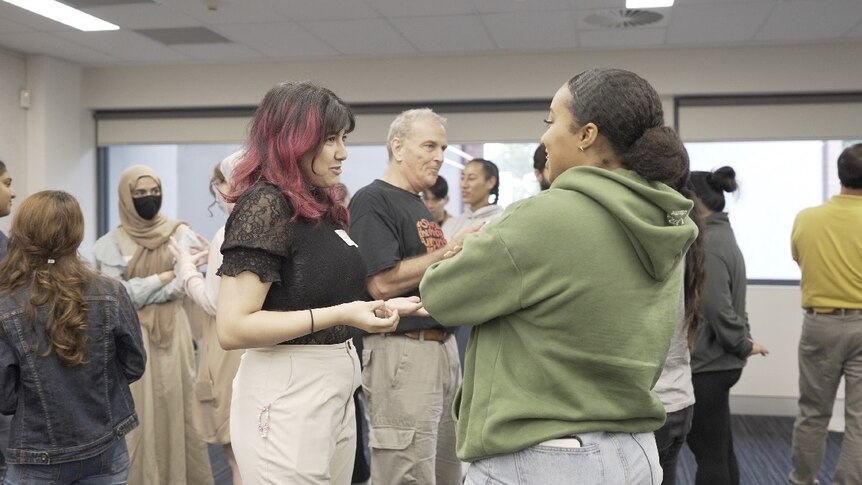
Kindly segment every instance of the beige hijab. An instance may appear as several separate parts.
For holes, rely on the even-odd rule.
[[[152,169],[143,165],[135,165],[126,169],[121,175],[118,190],[121,228],[138,246],[124,273],[124,278],[145,277],[173,269],[173,257],[169,251],[167,243],[169,239],[183,221],[170,220],[159,213],[151,220],[147,220],[138,215],[132,199],[132,192],[141,177],[150,177],[161,187],[161,180]],[[151,341],[161,347],[168,347],[173,331],[175,306],[173,301],[146,305],[137,311],[143,328],[148,330]]]

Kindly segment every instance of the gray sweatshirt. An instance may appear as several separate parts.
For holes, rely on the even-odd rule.
[[[739,369],[745,366],[747,358],[751,351],[750,331],[746,309],[746,276],[745,265],[742,254],[737,244],[726,213],[714,213],[705,220],[706,269],[702,300],[702,308],[705,321],[698,335],[691,359],[691,368],[693,373]]]

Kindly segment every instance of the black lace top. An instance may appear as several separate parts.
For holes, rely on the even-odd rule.
[[[310,221],[300,218],[292,221],[293,211],[288,200],[275,185],[260,183],[247,190],[239,199],[226,224],[224,242],[221,248],[224,258],[218,274],[224,276],[235,276],[245,271],[252,271],[264,282],[273,282],[261,309],[283,311],[325,307],[353,301],[366,299],[366,268],[358,249],[340,227],[325,218],[316,227]],[[332,344],[344,342],[355,334],[353,328],[345,325],[339,325],[282,343],[284,344]]]

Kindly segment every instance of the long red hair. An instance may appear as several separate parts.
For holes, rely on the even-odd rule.
[[[234,170],[232,190],[225,199],[233,203],[250,187],[262,181],[276,185],[288,199],[294,211],[295,217],[301,217],[317,223],[326,215],[346,229],[348,222],[347,209],[337,202],[337,188],[309,189],[310,185],[301,172],[299,163],[305,156],[317,154],[328,136],[337,134],[342,130],[350,133],[355,125],[355,119],[349,106],[330,90],[307,82],[285,82],[275,86],[265,95],[252,120],[248,139],[243,156]]]

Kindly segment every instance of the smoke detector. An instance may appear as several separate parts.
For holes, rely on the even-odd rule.
[[[611,9],[593,13],[583,18],[583,22],[591,26],[609,29],[621,29],[645,26],[657,23],[664,19],[664,15],[655,11],[638,9]]]

